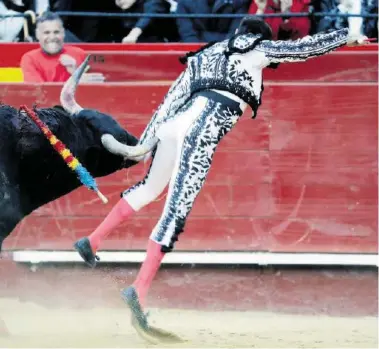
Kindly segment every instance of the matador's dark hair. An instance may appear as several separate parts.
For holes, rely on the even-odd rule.
[[[272,30],[269,24],[262,19],[262,18],[251,15],[250,16],[246,16],[241,20],[237,33],[240,34],[247,34],[249,33],[259,35],[259,34],[262,36],[263,40],[272,40],[273,36]]]

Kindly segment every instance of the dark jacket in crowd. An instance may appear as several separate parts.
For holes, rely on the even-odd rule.
[[[34,1],[32,0],[27,0],[23,1],[23,5],[22,6],[16,5],[13,1],[9,0],[3,0],[4,5],[9,9],[18,12],[24,12],[27,10],[34,10]]]
[[[137,42],[160,42],[167,41],[167,37],[169,40],[175,32],[175,22],[171,19],[164,18],[132,17],[127,17],[120,20],[120,28],[113,34],[115,41],[119,42],[135,27],[142,29],[142,33]],[[164,0],[137,0],[132,7],[125,11],[119,10],[125,13],[170,14],[170,4]]]
[[[107,30],[109,24],[113,18],[98,17],[62,16],[62,18],[66,31],[66,35],[65,42],[105,42],[109,41],[109,33]],[[104,13],[111,12],[117,12],[113,1],[75,0],[50,0],[50,7],[51,11],[95,12],[100,12]]]
[[[366,18],[365,20],[364,18],[363,30],[365,34],[366,35],[370,38],[378,38],[378,19],[374,18]],[[362,7],[363,13],[368,14],[378,14],[378,0],[362,0]]]
[[[242,18],[242,15],[241,18],[177,18],[177,23],[180,39],[183,42],[206,42],[223,40],[234,33]],[[251,0],[178,0],[177,14],[194,14],[198,13],[215,14],[246,14],[250,5]]]
[[[334,16],[325,16],[323,17],[319,17],[317,24],[316,32],[323,32],[329,30],[336,30],[341,29],[347,26],[347,22],[346,18],[342,17]],[[313,1],[315,8],[315,12],[322,12],[329,13],[334,15],[339,13],[338,4],[338,0],[322,0],[318,2]],[[355,1],[361,1],[357,0]]]

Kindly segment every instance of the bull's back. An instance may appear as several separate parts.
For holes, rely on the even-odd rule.
[[[0,246],[2,238],[17,223],[20,216],[18,204],[18,192],[19,170],[18,172],[19,160],[16,149],[17,141],[17,123],[18,111],[10,107],[6,107],[0,104]]]
[[[17,158],[13,158],[17,152],[15,148],[17,141],[17,137],[18,111],[13,108],[8,106],[0,105],[0,166],[3,165],[4,167],[4,162],[9,161],[11,157],[14,163],[17,161]]]

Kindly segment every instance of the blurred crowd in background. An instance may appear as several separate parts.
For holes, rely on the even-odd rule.
[[[337,14],[378,14],[378,0],[111,0],[105,1],[77,0],[3,0],[0,3],[0,15],[7,14],[28,13],[26,24],[22,17],[14,17],[0,18],[0,42],[12,42],[37,41],[35,31],[36,18],[47,10],[55,12],[65,11],[82,12],[114,13],[177,14],[209,14],[217,16],[209,18],[196,17],[188,18],[170,18],[126,17],[122,18],[94,16],[89,17],[77,16],[61,16],[66,33],[64,41],[75,43],[86,42],[109,43],[164,42],[208,42],[216,40],[221,40],[231,35],[237,27],[241,18],[217,18],[218,14],[233,14],[310,13],[308,17],[288,17],[264,18],[272,26],[275,39],[295,39],[326,30],[348,27],[354,32],[366,35],[371,38],[378,38],[378,18],[346,17],[333,16]],[[331,15],[320,17],[311,16],[316,12],[326,12]]]

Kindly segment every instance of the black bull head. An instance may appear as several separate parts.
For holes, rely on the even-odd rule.
[[[78,188],[82,185],[74,173],[69,169],[61,157],[53,148],[37,126],[26,115],[10,106],[1,104],[0,109],[0,250],[3,241],[21,220],[36,209]],[[77,85],[88,63],[89,56],[62,88],[60,99],[62,105],[51,108],[40,108],[35,110],[39,118],[48,125],[51,130],[72,152],[94,177],[102,177],[132,166],[138,162],[110,152],[104,146],[104,139],[110,138],[127,146],[135,146],[139,140],[122,128],[117,121],[110,116],[93,110],[83,108],[75,101],[75,93]]]

